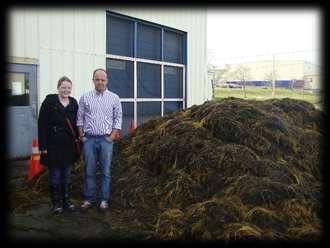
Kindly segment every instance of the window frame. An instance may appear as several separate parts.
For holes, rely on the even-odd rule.
[[[186,109],[187,99],[186,100],[187,92],[187,50],[187,33],[170,27],[150,22],[136,18],[119,14],[109,10],[106,10],[106,16],[108,19],[108,16],[118,18],[125,20],[134,22],[133,38],[134,42],[133,49],[133,57],[129,57],[125,56],[110,54],[107,53],[108,49],[106,47],[106,60],[111,59],[115,59],[120,60],[129,61],[133,62],[134,94],[133,92],[134,98],[120,98],[120,102],[132,102],[134,106],[134,121],[138,124],[138,119],[137,106],[139,102],[161,102],[161,116],[164,116],[164,102],[182,102],[182,109]],[[161,82],[161,98],[137,98],[137,63],[147,63],[159,65],[161,66],[160,74]],[[161,60],[156,60],[140,58],[137,57],[137,29],[138,23],[145,25],[149,25],[153,27],[159,28],[161,31],[161,38],[160,42],[161,52]],[[164,66],[169,66],[182,68],[182,98],[165,98],[164,95],[165,91],[164,86]],[[182,35],[182,64],[164,61],[164,31],[168,31],[177,33]],[[108,46],[108,43],[105,45]]]

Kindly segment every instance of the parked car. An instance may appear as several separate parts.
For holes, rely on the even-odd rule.
[[[227,83],[227,87],[232,88],[242,88],[242,85],[234,83]]]

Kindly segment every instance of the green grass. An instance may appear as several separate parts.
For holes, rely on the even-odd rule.
[[[274,98],[291,98],[295,99],[304,100],[313,104],[318,108],[322,108],[322,99],[321,94],[317,93],[311,93],[307,91],[278,88],[275,89],[275,95],[273,98],[271,88],[264,88],[254,87],[248,86],[250,87],[246,87],[246,99],[251,100],[264,100]],[[223,98],[230,97],[244,98],[243,88],[215,88],[215,101]]]

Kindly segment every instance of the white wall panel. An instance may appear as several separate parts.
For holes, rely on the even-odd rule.
[[[94,37],[93,35],[94,41],[94,52],[95,50],[97,56],[101,56],[99,55],[105,56],[106,48],[106,14],[104,10],[105,9],[97,9],[95,13],[93,17],[94,17],[93,22],[94,20]],[[103,65],[104,66],[105,65],[105,61],[104,60]]]
[[[72,81],[74,77],[73,68],[74,62],[73,53],[69,52],[64,52],[63,55],[63,69],[62,74],[69,77]]]
[[[94,54],[95,53],[94,48],[94,42],[95,30],[93,27],[93,14],[86,12],[88,13],[84,13],[85,27],[85,33],[86,31],[89,35],[86,37],[84,37],[85,42],[84,50]]]
[[[24,49],[25,57],[28,58],[34,58],[39,57],[39,42],[38,21],[38,15],[36,11],[28,11],[24,11],[25,16],[24,27],[24,36],[25,44]]]
[[[50,51],[46,49],[42,49],[40,50],[40,54],[39,79],[38,86],[39,90],[38,95],[39,103],[40,105],[44,97],[52,91],[54,90],[54,86],[51,80],[50,73],[50,66],[51,62],[50,61],[51,57],[50,55]]]
[[[9,35],[8,45],[9,51],[9,55],[19,57],[25,57],[25,26],[24,24],[25,20],[24,9],[18,9],[20,10],[11,11],[9,14],[9,21],[8,19],[10,31],[8,29]]]
[[[93,68],[105,68],[105,63],[106,57],[103,55],[99,56],[94,56],[94,64]],[[94,72],[94,69],[93,70]]]
[[[38,11],[38,18],[39,32],[39,36],[40,48],[50,48],[51,46],[51,17],[50,19],[51,14],[50,10],[46,9],[43,9]]]
[[[63,42],[64,37],[63,26],[63,15],[61,9],[54,9],[51,11],[50,20],[51,18],[50,25],[50,29],[51,45],[51,49],[63,50],[64,44],[63,46],[64,40]]]
[[[74,53],[73,55],[74,63],[74,71],[73,69],[74,75],[74,79],[73,79],[75,83],[75,88],[73,96],[75,97],[80,96],[83,91],[81,85],[85,85],[85,83],[83,80],[81,73],[80,62],[82,58],[81,57],[82,55],[78,53]],[[79,86],[79,87],[76,86],[80,85]],[[78,98],[77,100],[79,101]]]
[[[103,57],[103,60],[98,60],[99,65],[95,66],[96,62],[95,61],[97,57],[94,56],[89,54],[79,53],[75,53],[74,58],[74,63],[75,85],[75,89],[73,93],[73,96],[77,98],[78,101],[80,97],[84,92],[89,91],[93,89],[92,74],[94,70],[96,67],[100,67],[104,68],[105,61],[105,57]],[[79,85],[79,87],[76,86]]]
[[[56,50],[51,50],[50,53],[50,66],[49,70],[50,72],[50,76],[52,87],[50,88],[54,90],[52,91],[55,92],[57,91],[57,82],[59,78],[63,75],[63,54],[60,52]]]
[[[75,28],[74,15],[72,11],[73,10],[66,10],[64,11],[63,12],[63,47],[64,51],[70,51],[72,52],[75,48]]]

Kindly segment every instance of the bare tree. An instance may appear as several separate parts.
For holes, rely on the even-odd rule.
[[[224,83],[233,79],[235,74],[231,66],[229,65],[225,65],[225,68],[219,69],[217,69],[215,74],[215,78],[217,82]]]
[[[251,75],[250,68],[246,66],[242,65],[238,65],[235,71],[235,75],[236,77],[241,83],[243,87],[243,90],[244,98],[247,98],[246,93],[246,82],[251,79]]]
[[[213,61],[215,57],[215,53],[214,51],[209,49],[208,51],[207,62],[207,73],[209,78],[210,78],[212,89],[212,99],[216,98],[215,97],[215,88],[216,82],[215,77],[216,67],[213,63]]]
[[[270,73],[266,73],[264,77],[264,79],[266,83],[267,88],[272,86],[272,81],[273,79],[272,72],[268,72]]]
[[[267,83],[267,87],[271,86],[272,88],[272,97],[276,96],[275,95],[275,91],[276,87],[275,88],[276,76],[275,72],[274,70],[270,72],[264,75],[266,76],[264,78]]]

